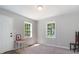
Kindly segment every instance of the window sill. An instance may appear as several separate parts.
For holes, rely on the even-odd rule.
[[[24,39],[32,39],[32,37],[30,37],[24,36]]]
[[[55,37],[46,37],[49,39],[53,39],[57,37]]]

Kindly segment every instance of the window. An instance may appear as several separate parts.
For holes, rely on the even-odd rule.
[[[32,37],[32,24],[28,22],[24,22],[24,35],[27,37]]]
[[[49,22],[47,25],[47,37],[50,38],[56,38],[56,22],[52,21],[54,22]]]

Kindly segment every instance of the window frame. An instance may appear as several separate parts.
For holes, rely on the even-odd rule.
[[[56,22],[55,21],[51,21],[47,23],[46,26],[46,37],[49,38],[56,38]],[[52,24],[50,23],[54,23],[55,25],[54,36],[53,34],[50,36],[48,36],[48,24]],[[52,30],[53,30],[53,29],[52,28]],[[49,32],[50,32],[50,31],[49,30]]]
[[[32,38],[32,23],[25,21],[24,22],[24,37],[28,38]],[[26,36],[25,33],[26,33],[25,30],[25,24],[30,24],[30,36]]]

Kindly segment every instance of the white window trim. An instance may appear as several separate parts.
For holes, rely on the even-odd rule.
[[[28,38],[32,38],[32,27],[32,23],[25,21],[24,22],[24,37]],[[30,32],[31,30],[30,36],[25,36],[25,23],[30,24],[31,25],[30,28]]]
[[[49,38],[56,38],[56,22],[55,21],[51,21],[46,24],[46,37]],[[50,37],[51,36],[48,36],[47,30],[48,32],[47,25],[47,24],[51,24],[49,23],[55,23],[55,35]]]

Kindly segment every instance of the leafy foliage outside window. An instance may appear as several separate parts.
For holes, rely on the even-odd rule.
[[[50,22],[52,23],[48,23],[47,26],[47,37],[50,38],[55,38],[56,32],[56,23],[54,22]]]
[[[24,28],[25,36],[30,37],[32,37],[32,24],[25,22],[24,24]]]

